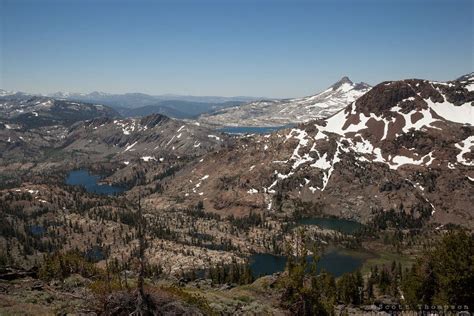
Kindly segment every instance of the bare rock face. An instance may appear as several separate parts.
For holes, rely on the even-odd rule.
[[[416,79],[381,83],[342,110],[327,119],[305,123],[291,129],[281,130],[272,134],[238,138],[234,144],[207,155],[181,171],[168,185],[167,196],[191,204],[201,200],[208,210],[226,214],[240,215],[258,211],[290,213],[296,210],[311,213],[322,212],[366,222],[380,212],[392,210],[408,214],[414,218],[443,224],[451,222],[474,228],[474,220],[472,212],[474,169],[474,116],[473,112],[474,80],[472,75],[450,82],[434,82]]]

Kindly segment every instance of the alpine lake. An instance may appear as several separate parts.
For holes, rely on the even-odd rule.
[[[101,184],[100,181],[102,177],[98,175],[91,174],[88,170],[81,169],[79,170],[70,171],[67,176],[65,182],[68,185],[75,185],[84,187],[87,192],[92,193],[103,195],[117,195],[127,190],[127,189],[123,187],[110,185],[106,184]]]

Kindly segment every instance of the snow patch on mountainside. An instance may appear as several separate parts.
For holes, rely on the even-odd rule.
[[[474,147],[474,136],[469,137],[463,141],[457,144],[456,145],[457,148],[461,150],[461,152],[457,155],[457,159],[458,163],[468,166],[474,166],[474,161],[468,161],[468,160],[464,158],[464,155],[471,152],[471,148]]]
[[[428,103],[429,107],[433,109],[436,113],[447,120],[458,123],[474,125],[474,111],[470,101],[459,106],[455,106],[447,101],[441,103],[437,103],[433,102],[429,99],[425,101]]]

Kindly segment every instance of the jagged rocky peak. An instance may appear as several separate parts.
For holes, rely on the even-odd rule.
[[[334,90],[338,89],[340,87],[345,84],[353,85],[353,82],[346,76],[345,76],[331,86],[333,89]]]
[[[347,76],[343,76],[340,80],[333,84],[330,88],[334,91],[339,89],[346,90],[352,90],[350,89],[357,90],[368,90],[371,86],[368,84],[364,82],[355,83]]]

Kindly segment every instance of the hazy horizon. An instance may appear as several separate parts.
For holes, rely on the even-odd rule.
[[[278,98],[300,97],[320,92],[345,75],[355,82],[365,82],[374,85],[382,81],[415,78],[443,81],[454,79],[473,70],[473,2],[463,0],[365,1],[230,1],[226,2],[208,1],[195,2],[185,1],[62,1],[0,0],[1,23],[0,88],[39,94],[53,93],[57,91],[87,93],[98,91],[115,94],[132,93],[145,93],[150,95],[235,96]]]
[[[140,91],[127,91],[115,92],[98,90],[90,91],[86,91],[82,92],[70,90],[63,90],[40,92],[35,92],[27,91],[16,89],[5,89],[0,86],[0,90],[19,92],[31,94],[46,95],[44,96],[51,95],[58,93],[83,94],[102,93],[113,95],[136,94],[145,94],[150,96],[159,97],[167,97],[165,96],[174,97],[206,97],[239,98],[273,98],[268,96],[260,95],[230,95],[208,94],[202,95],[192,94],[166,93],[155,94],[157,93],[147,93]],[[374,86],[382,82],[373,83],[369,83],[364,81],[358,81],[352,80],[351,76],[344,76],[339,79],[331,83],[328,83],[326,87],[324,87],[317,91],[315,91],[311,94],[317,94],[328,88],[333,84],[340,80],[344,77],[348,77],[352,81],[355,83],[359,83],[363,82]],[[447,81],[454,80],[464,75],[471,73],[471,71],[465,72],[452,78],[441,80],[430,78],[399,78],[402,79],[426,79],[436,81]],[[285,97],[272,97],[278,99],[284,99],[288,98],[309,96],[310,94],[305,95]]]

